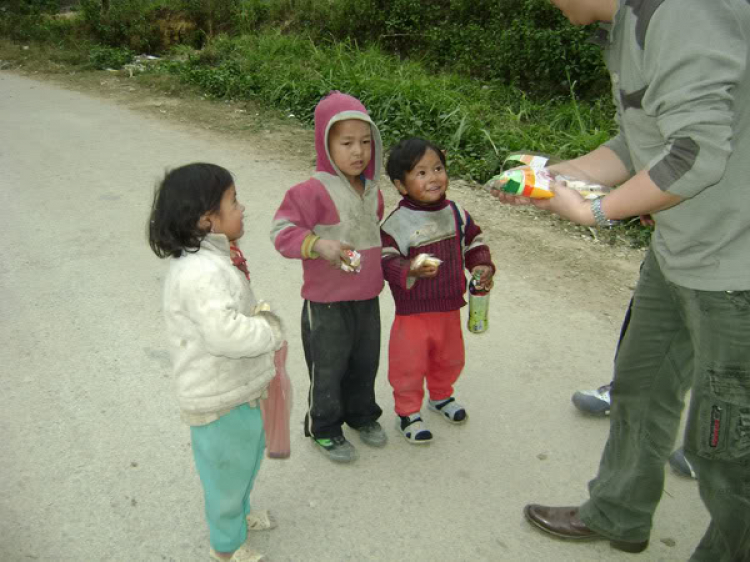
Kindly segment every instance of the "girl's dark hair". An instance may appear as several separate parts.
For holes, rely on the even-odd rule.
[[[168,171],[163,179],[156,188],[148,228],[149,245],[156,255],[161,258],[181,256],[183,252],[196,252],[207,232],[199,228],[198,223],[201,217],[208,212],[219,212],[222,194],[234,184],[234,179],[229,171],[217,165],[205,163],[193,163]]]
[[[435,151],[439,157],[443,165],[446,166],[446,160],[443,151],[433,143],[424,139],[415,137],[402,140],[391,148],[386,167],[386,171],[391,181],[399,180],[403,182],[407,173],[413,169],[424,155],[428,149]]]

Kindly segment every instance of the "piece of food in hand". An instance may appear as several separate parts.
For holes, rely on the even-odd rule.
[[[443,261],[428,253],[421,253],[415,257],[412,263],[412,269],[416,270],[420,268],[423,264],[431,265],[437,268]]]
[[[602,196],[611,191],[611,188],[597,183],[571,177],[566,175],[559,174],[554,177],[554,181],[577,191],[581,194],[584,199],[595,199]]]
[[[350,263],[347,263],[342,260],[341,265],[341,269],[346,272],[350,272],[359,273],[361,270],[361,255],[357,251],[353,250],[348,250],[346,253]]]
[[[270,312],[271,308],[270,304],[265,301],[258,301],[258,302],[255,307],[254,312],[256,314],[260,312]]]

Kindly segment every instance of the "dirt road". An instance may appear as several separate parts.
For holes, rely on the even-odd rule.
[[[0,364],[2,369],[0,467],[0,560],[198,561],[208,559],[208,536],[199,481],[193,467],[188,428],[180,423],[162,333],[159,292],[166,265],[150,254],[144,231],[154,183],[167,167],[198,160],[216,162],[233,170],[246,211],[245,249],[257,294],[271,302],[286,322],[291,344],[289,369],[296,391],[291,460],[266,461],[257,482],[253,503],[274,510],[281,527],[256,536],[258,546],[274,561],[557,561],[632,560],[603,543],[567,544],[544,537],[522,519],[524,503],[576,504],[586,497],[586,481],[595,474],[608,423],[578,415],[570,403],[570,392],[607,382],[620,319],[638,270],[639,252],[598,247],[551,227],[547,219],[502,207],[484,194],[458,185],[451,192],[487,230],[499,270],[491,304],[491,329],[485,336],[466,335],[468,364],[456,391],[471,413],[468,425],[456,428],[426,413],[437,440],[427,448],[415,449],[396,433],[384,353],[394,309],[387,288],[381,297],[384,352],[376,390],[391,443],[383,450],[368,449],[351,436],[362,457],[352,466],[335,466],[312,448],[301,432],[307,377],[299,341],[301,265],[280,258],[268,240],[269,223],[285,189],[310,174],[309,154],[271,154],[266,143],[219,132],[7,72],[0,72],[0,229],[3,249],[0,264]],[[639,560],[687,560],[708,521],[695,483],[669,473],[650,547]],[[395,201],[394,189],[383,183],[390,207]]]

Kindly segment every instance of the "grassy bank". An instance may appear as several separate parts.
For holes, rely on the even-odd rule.
[[[273,30],[237,38],[219,37],[200,51],[189,53],[186,59],[166,62],[156,67],[157,71],[168,72],[218,98],[255,99],[293,114],[306,124],[311,124],[313,109],[322,96],[331,90],[344,91],[362,99],[380,128],[387,146],[408,134],[428,137],[447,150],[455,173],[482,182],[498,171],[506,155],[511,151],[528,150],[558,154],[565,157],[579,155],[597,146],[612,134],[614,126],[609,102],[580,103],[574,98],[533,101],[516,89],[497,82],[481,82],[453,73],[432,74],[415,62],[403,61],[374,47],[363,48],[347,43],[317,45],[305,37],[283,34]]]

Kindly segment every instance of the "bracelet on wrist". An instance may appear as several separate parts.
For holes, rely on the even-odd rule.
[[[611,227],[617,225],[622,221],[616,220],[611,220],[607,218],[602,208],[602,197],[599,197],[592,200],[590,205],[593,216],[595,220],[597,226],[602,227]]]

